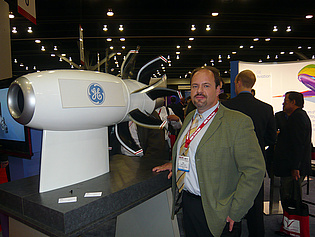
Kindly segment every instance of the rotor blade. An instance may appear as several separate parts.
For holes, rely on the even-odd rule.
[[[115,133],[118,140],[124,148],[131,152],[132,154],[137,155],[138,155],[144,152],[143,151],[136,143],[132,137],[129,130],[129,122],[124,122],[115,125]]]
[[[149,84],[151,77],[152,74],[155,73],[156,70],[161,67],[161,63],[167,63],[167,59],[162,56],[160,56],[152,60],[143,66],[139,71],[137,77],[137,81],[149,85]]]
[[[147,114],[142,113],[139,109],[132,110],[134,111],[129,112],[130,119],[135,123],[140,126],[152,129],[163,129],[167,122],[165,121],[163,122],[162,120],[155,117],[153,115]]]
[[[140,47],[138,46],[136,50],[130,50],[126,56],[126,57],[121,66],[121,77],[122,79],[126,79],[131,78],[132,74],[133,69],[134,71],[136,57],[138,54]]]
[[[94,71],[97,67],[102,65],[103,64],[107,61],[109,61],[112,57],[116,55],[116,53],[112,53],[107,57],[109,58],[106,57],[99,62],[99,63],[95,65],[90,67],[90,70]]]

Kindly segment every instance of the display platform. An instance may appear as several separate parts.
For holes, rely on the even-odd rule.
[[[50,236],[78,236],[101,227],[109,223],[115,222],[115,218],[124,213],[147,201],[152,199],[171,187],[171,181],[167,179],[168,172],[156,173],[151,171],[153,167],[163,164],[168,161],[147,158],[129,157],[121,155],[116,155],[110,158],[110,172],[96,178],[74,185],[52,191],[42,193],[38,193],[39,183],[39,176],[34,176],[0,185],[0,212],[5,214],[17,221],[43,233]],[[77,197],[77,201],[72,203],[58,203],[59,198]],[[96,192],[102,192],[101,197],[83,197],[87,193],[94,193]]]

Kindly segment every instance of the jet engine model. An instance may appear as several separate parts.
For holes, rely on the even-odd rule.
[[[162,122],[148,117],[156,107],[156,98],[177,93],[176,91],[159,87],[165,78],[150,86],[145,83],[140,82],[141,75],[138,74],[138,80],[125,79],[105,73],[79,70],[56,70],[54,71],[46,71],[28,74],[17,79],[11,84],[8,93],[8,105],[10,113],[16,121],[26,126],[43,130],[41,164],[39,193],[41,193],[84,181],[109,172],[108,137],[107,127],[130,119],[139,124],[157,128],[161,127]],[[150,62],[147,66],[157,63],[161,64],[160,60],[165,60],[162,56]],[[139,72],[144,73],[145,69]]]

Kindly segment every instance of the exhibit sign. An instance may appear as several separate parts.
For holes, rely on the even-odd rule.
[[[234,84],[235,77],[238,72],[248,69],[253,71],[256,76],[256,82],[253,88],[256,90],[256,98],[272,105],[275,113],[283,110],[284,94],[289,91],[296,91],[302,93],[304,96],[304,108],[311,120],[313,129],[312,134],[312,142],[315,143],[315,68],[315,60],[301,60],[301,61],[274,63],[259,63],[235,61],[231,63],[231,85]],[[231,87],[231,93],[232,91],[232,85]]]

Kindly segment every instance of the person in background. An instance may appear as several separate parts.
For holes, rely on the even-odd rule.
[[[184,103],[185,99],[183,97],[178,104],[177,102],[176,104],[176,98],[177,97],[173,96],[171,98],[171,103],[168,107],[173,110],[174,114],[179,117],[182,122],[184,119]]]
[[[240,236],[241,220],[250,208],[261,186],[265,173],[265,162],[254,131],[253,123],[249,117],[239,112],[228,109],[219,103],[218,96],[220,92],[221,80],[218,69],[211,67],[200,67],[193,71],[191,79],[191,98],[197,109],[187,115],[173,149],[173,158],[172,162],[153,168],[153,171],[160,172],[166,170],[170,171],[168,177],[172,179],[173,202],[172,217],[175,213],[175,208],[181,203],[183,210],[183,225],[187,237],[204,236]]]
[[[310,119],[307,114],[303,109],[304,105],[304,101],[303,94],[295,91],[290,91],[285,94],[283,105],[283,112],[277,114],[278,136],[274,154],[274,172],[276,176],[280,177],[280,195],[283,208],[286,208],[286,206],[291,199],[297,200],[297,197],[292,197],[293,189],[293,183],[295,180],[299,182],[300,187],[306,175],[311,174],[311,152],[312,148],[311,139],[311,131],[312,131]]]
[[[228,108],[242,112],[251,118],[254,124],[255,132],[259,142],[260,147],[266,162],[266,154],[265,150],[267,146],[273,147],[276,141],[276,128],[274,114],[272,106],[255,98],[251,92],[251,90],[256,81],[256,76],[251,70],[243,70],[235,77],[235,91],[237,96],[232,99],[222,102],[222,104]],[[264,191],[264,185],[262,185],[253,205],[246,216],[248,229],[249,233],[249,237],[261,237],[265,236],[263,211]]]

